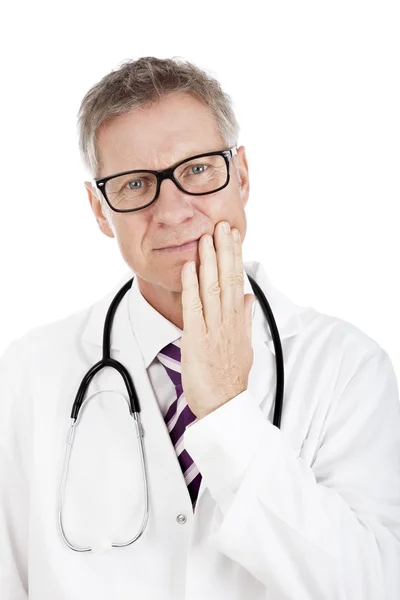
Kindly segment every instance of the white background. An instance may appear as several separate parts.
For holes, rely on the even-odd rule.
[[[82,96],[96,82],[125,59],[150,56],[187,58],[217,77],[232,98],[241,129],[239,143],[247,148],[252,190],[247,208],[248,230],[244,246],[244,260],[260,260],[274,285],[297,303],[350,321],[378,342],[390,354],[398,377],[400,373],[399,208],[400,108],[400,23],[398,2],[378,1],[226,2],[142,2],[114,0],[110,2],[79,2],[75,7],[66,2],[18,2],[1,10],[1,117],[0,354],[10,342],[34,327],[62,318],[96,301],[117,283],[127,269],[115,242],[99,232],[82,185],[85,175],[77,147],[76,116]]]

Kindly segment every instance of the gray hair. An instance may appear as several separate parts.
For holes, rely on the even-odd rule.
[[[188,61],[175,57],[171,59],[161,59],[153,57],[143,57],[136,60],[124,61],[119,67],[105,76],[87,92],[82,101],[78,114],[79,145],[83,162],[95,178],[99,175],[100,161],[96,135],[96,131],[107,119],[131,112],[143,106],[149,106],[167,94],[173,92],[186,92],[205,102],[215,119],[217,129],[227,147],[232,147],[238,144],[239,126],[234,113],[230,96],[223,91],[219,82],[212,76]]]

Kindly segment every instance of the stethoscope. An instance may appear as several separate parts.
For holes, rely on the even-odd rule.
[[[84,397],[89,385],[96,374],[106,367],[116,369],[120,374],[125,384],[129,400],[124,397],[128,404],[130,413],[134,421],[140,452],[143,477],[144,498],[145,498],[143,519],[138,533],[129,541],[122,543],[108,543],[109,547],[126,547],[135,542],[143,533],[147,524],[149,514],[148,507],[149,500],[148,495],[148,484],[146,463],[143,440],[144,432],[140,418],[140,403],[131,376],[125,367],[119,362],[111,358],[110,354],[111,344],[111,330],[115,313],[123,297],[132,286],[133,278],[126,282],[118,292],[111,303],[106,316],[103,333],[103,358],[93,366],[84,377],[79,387],[72,409],[71,416],[72,422],[68,437],[64,461],[60,491],[59,508],[59,528],[64,542],[70,549],[79,552],[89,552],[94,550],[93,546],[85,547],[78,547],[69,542],[64,532],[62,516],[65,486],[76,427],[81,408],[95,395],[106,390],[96,391],[85,399]],[[284,388],[284,366],[281,342],[275,319],[269,304],[262,290],[252,277],[248,276],[254,293],[261,306],[270,328],[275,350],[277,376],[275,404],[273,424],[280,429]]]

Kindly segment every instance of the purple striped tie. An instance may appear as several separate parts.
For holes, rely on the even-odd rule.
[[[198,420],[190,409],[185,400],[181,380],[181,360],[180,339],[167,345],[158,353],[157,357],[164,367],[175,386],[177,397],[170,406],[164,418],[181,467],[190,496],[194,511],[202,477],[191,457],[184,448],[184,440],[183,436],[187,425]]]

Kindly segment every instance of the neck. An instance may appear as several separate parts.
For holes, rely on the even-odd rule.
[[[176,292],[150,283],[137,276],[138,286],[141,293],[146,300],[150,305],[167,319],[183,331],[182,300],[180,291]]]

